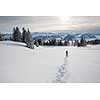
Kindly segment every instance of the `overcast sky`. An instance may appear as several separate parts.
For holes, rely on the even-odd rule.
[[[13,27],[18,26],[21,28],[23,27],[30,28],[31,31],[33,32],[37,32],[58,31],[68,30],[79,31],[81,30],[84,31],[82,30],[87,31],[91,31],[94,30],[92,31],[96,30],[94,31],[98,30],[96,31],[100,30],[100,17],[94,16],[88,17],[90,16],[70,16],[72,17],[68,16],[36,16],[30,17],[20,16],[22,17],[18,16],[0,16],[0,32],[12,32]]]

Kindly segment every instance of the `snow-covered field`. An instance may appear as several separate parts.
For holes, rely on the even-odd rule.
[[[66,46],[59,47],[61,46],[55,47],[51,47],[53,46],[47,47],[41,47],[37,48],[37,46],[34,50],[26,48],[25,45],[26,44],[14,42],[8,41],[3,41],[1,42],[0,43],[0,82],[100,82],[100,45],[89,46],[85,47],[71,47],[73,46],[65,47]],[[65,51],[68,50],[69,52],[69,56],[67,57],[65,57]]]

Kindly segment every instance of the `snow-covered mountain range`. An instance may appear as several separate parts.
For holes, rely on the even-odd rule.
[[[74,40],[82,38],[89,39],[87,40],[92,39],[100,39],[100,34],[86,33],[75,33],[77,34],[62,32],[64,33],[56,32],[36,32],[32,33],[33,40],[34,39],[40,39],[44,40],[49,39],[49,40],[53,39],[57,39],[68,40]]]
[[[92,33],[87,33],[89,32],[83,33],[75,33],[61,32],[32,32],[32,36],[34,40],[35,39],[36,41],[36,39],[49,40],[57,39],[64,40],[76,40],[77,38],[77,40],[81,38],[84,38],[88,40],[95,39],[100,39],[100,34]],[[6,40],[10,40],[12,38],[12,34],[2,34],[3,39]]]

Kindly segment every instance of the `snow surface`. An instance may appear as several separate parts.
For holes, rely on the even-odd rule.
[[[39,48],[35,47],[35,49],[30,49],[24,46],[26,45],[22,43],[13,42],[9,41],[1,41],[0,44],[0,82],[43,82],[100,82],[100,45],[95,45],[84,47],[63,46],[54,46],[56,47],[50,46],[45,46],[41,47],[41,45]],[[67,49],[69,53],[68,57],[65,57],[65,52]]]

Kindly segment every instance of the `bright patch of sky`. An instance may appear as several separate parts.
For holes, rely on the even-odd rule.
[[[14,27],[18,26],[19,28],[26,27],[24,28],[28,28],[33,32],[40,32],[61,31],[69,30],[76,31],[99,31],[100,29],[100,17],[98,16],[0,16],[0,32],[4,33],[8,32],[12,32],[13,27]]]

